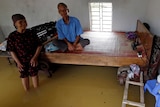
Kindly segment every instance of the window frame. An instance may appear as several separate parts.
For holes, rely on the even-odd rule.
[[[89,2],[89,14],[90,26],[90,30],[93,31],[104,31],[111,32],[112,30],[112,18],[113,6],[112,2]],[[91,5],[91,3],[98,3],[96,4],[100,6],[98,8],[99,10],[97,11],[92,11],[93,9]],[[96,18],[96,14],[95,17],[94,18],[93,13],[95,14],[98,12],[100,14],[97,14],[97,20]],[[104,4],[106,3],[109,4],[106,8],[104,8]],[[98,23],[99,20],[99,24],[92,24],[94,23],[92,22],[94,22],[97,21],[97,23]],[[97,29],[96,27],[95,30],[93,26],[95,26],[97,25]],[[104,17],[109,18],[105,20]],[[107,15],[104,14],[108,13],[110,13]],[[108,16],[109,14],[111,15],[109,16]],[[106,24],[103,23],[106,22]],[[108,12],[107,10],[108,7]],[[105,11],[103,10],[106,9]]]

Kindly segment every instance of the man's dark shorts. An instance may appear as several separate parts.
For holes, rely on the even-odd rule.
[[[24,71],[19,71],[20,73],[20,78],[25,78],[31,76],[32,77],[38,75],[38,66],[34,67],[31,66],[30,63],[23,63],[23,67],[24,65],[23,70]]]
[[[65,52],[68,48],[67,44],[62,40],[54,39],[53,42],[53,44],[59,48],[62,52]],[[90,40],[88,39],[86,39],[80,38],[79,42],[83,48],[87,45],[90,44]]]

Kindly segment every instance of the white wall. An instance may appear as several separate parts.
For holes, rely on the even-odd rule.
[[[146,22],[148,22],[148,24],[149,24],[151,28],[151,32],[156,35],[159,36],[160,36],[160,0],[149,0],[149,4],[147,8],[146,18]]]
[[[8,36],[9,33],[14,30],[14,27],[13,27],[11,18],[12,14],[17,13],[21,13],[25,15],[27,19],[28,24],[28,28],[29,27],[50,21],[54,21],[60,18],[60,17],[57,11],[57,4],[60,2],[65,2],[68,6],[70,10],[69,14],[78,18],[79,18],[84,29],[89,29],[89,15],[88,2],[93,1],[94,0],[89,0],[62,0],[64,1],[56,0],[1,0],[0,7],[0,26],[5,36]],[[134,31],[136,27],[136,23],[137,19],[141,19],[143,22],[146,12],[147,4],[148,4],[147,0],[95,0],[94,1],[105,1],[112,2],[113,4],[113,31]]]
[[[69,14],[75,16],[81,20],[82,25],[85,29],[88,28],[89,23],[88,14],[88,2],[85,0],[63,0],[65,1],[57,0],[2,0],[0,4],[0,24],[1,28],[5,35],[6,37],[11,31],[15,30],[12,23],[11,16],[16,13],[21,13],[26,16],[27,21],[28,23],[28,27],[30,27],[47,22],[51,21],[55,21],[59,19],[60,17],[57,10],[57,5],[59,2],[63,2],[67,4],[70,10]],[[83,9],[82,7],[83,5]]]
[[[116,31],[135,31],[136,29],[136,25],[137,19],[140,19],[142,21],[144,20],[144,16],[146,12],[146,7],[148,6],[148,2],[147,1],[149,0],[113,0],[113,30]]]
[[[160,5],[159,7],[160,1],[160,0],[150,0],[149,3],[148,7],[147,8],[146,18],[146,22],[148,22],[148,24],[149,24],[151,28],[151,32],[155,35],[160,36],[160,10],[159,12],[160,8]],[[160,75],[160,65],[159,67],[159,71],[158,71]]]
[[[0,27],[0,44],[3,40],[4,42],[5,37]]]

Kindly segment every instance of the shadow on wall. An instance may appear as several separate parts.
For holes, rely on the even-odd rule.
[[[5,37],[2,31],[1,26],[0,29],[0,44],[3,40],[4,42]]]

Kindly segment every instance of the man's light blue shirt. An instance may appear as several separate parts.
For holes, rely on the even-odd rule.
[[[74,42],[75,41],[77,36],[80,36],[83,32],[80,22],[76,17],[69,16],[69,22],[70,23],[66,24],[63,19],[58,20],[56,24],[56,26],[58,34],[58,39],[61,40],[65,39],[65,38],[70,42]]]

